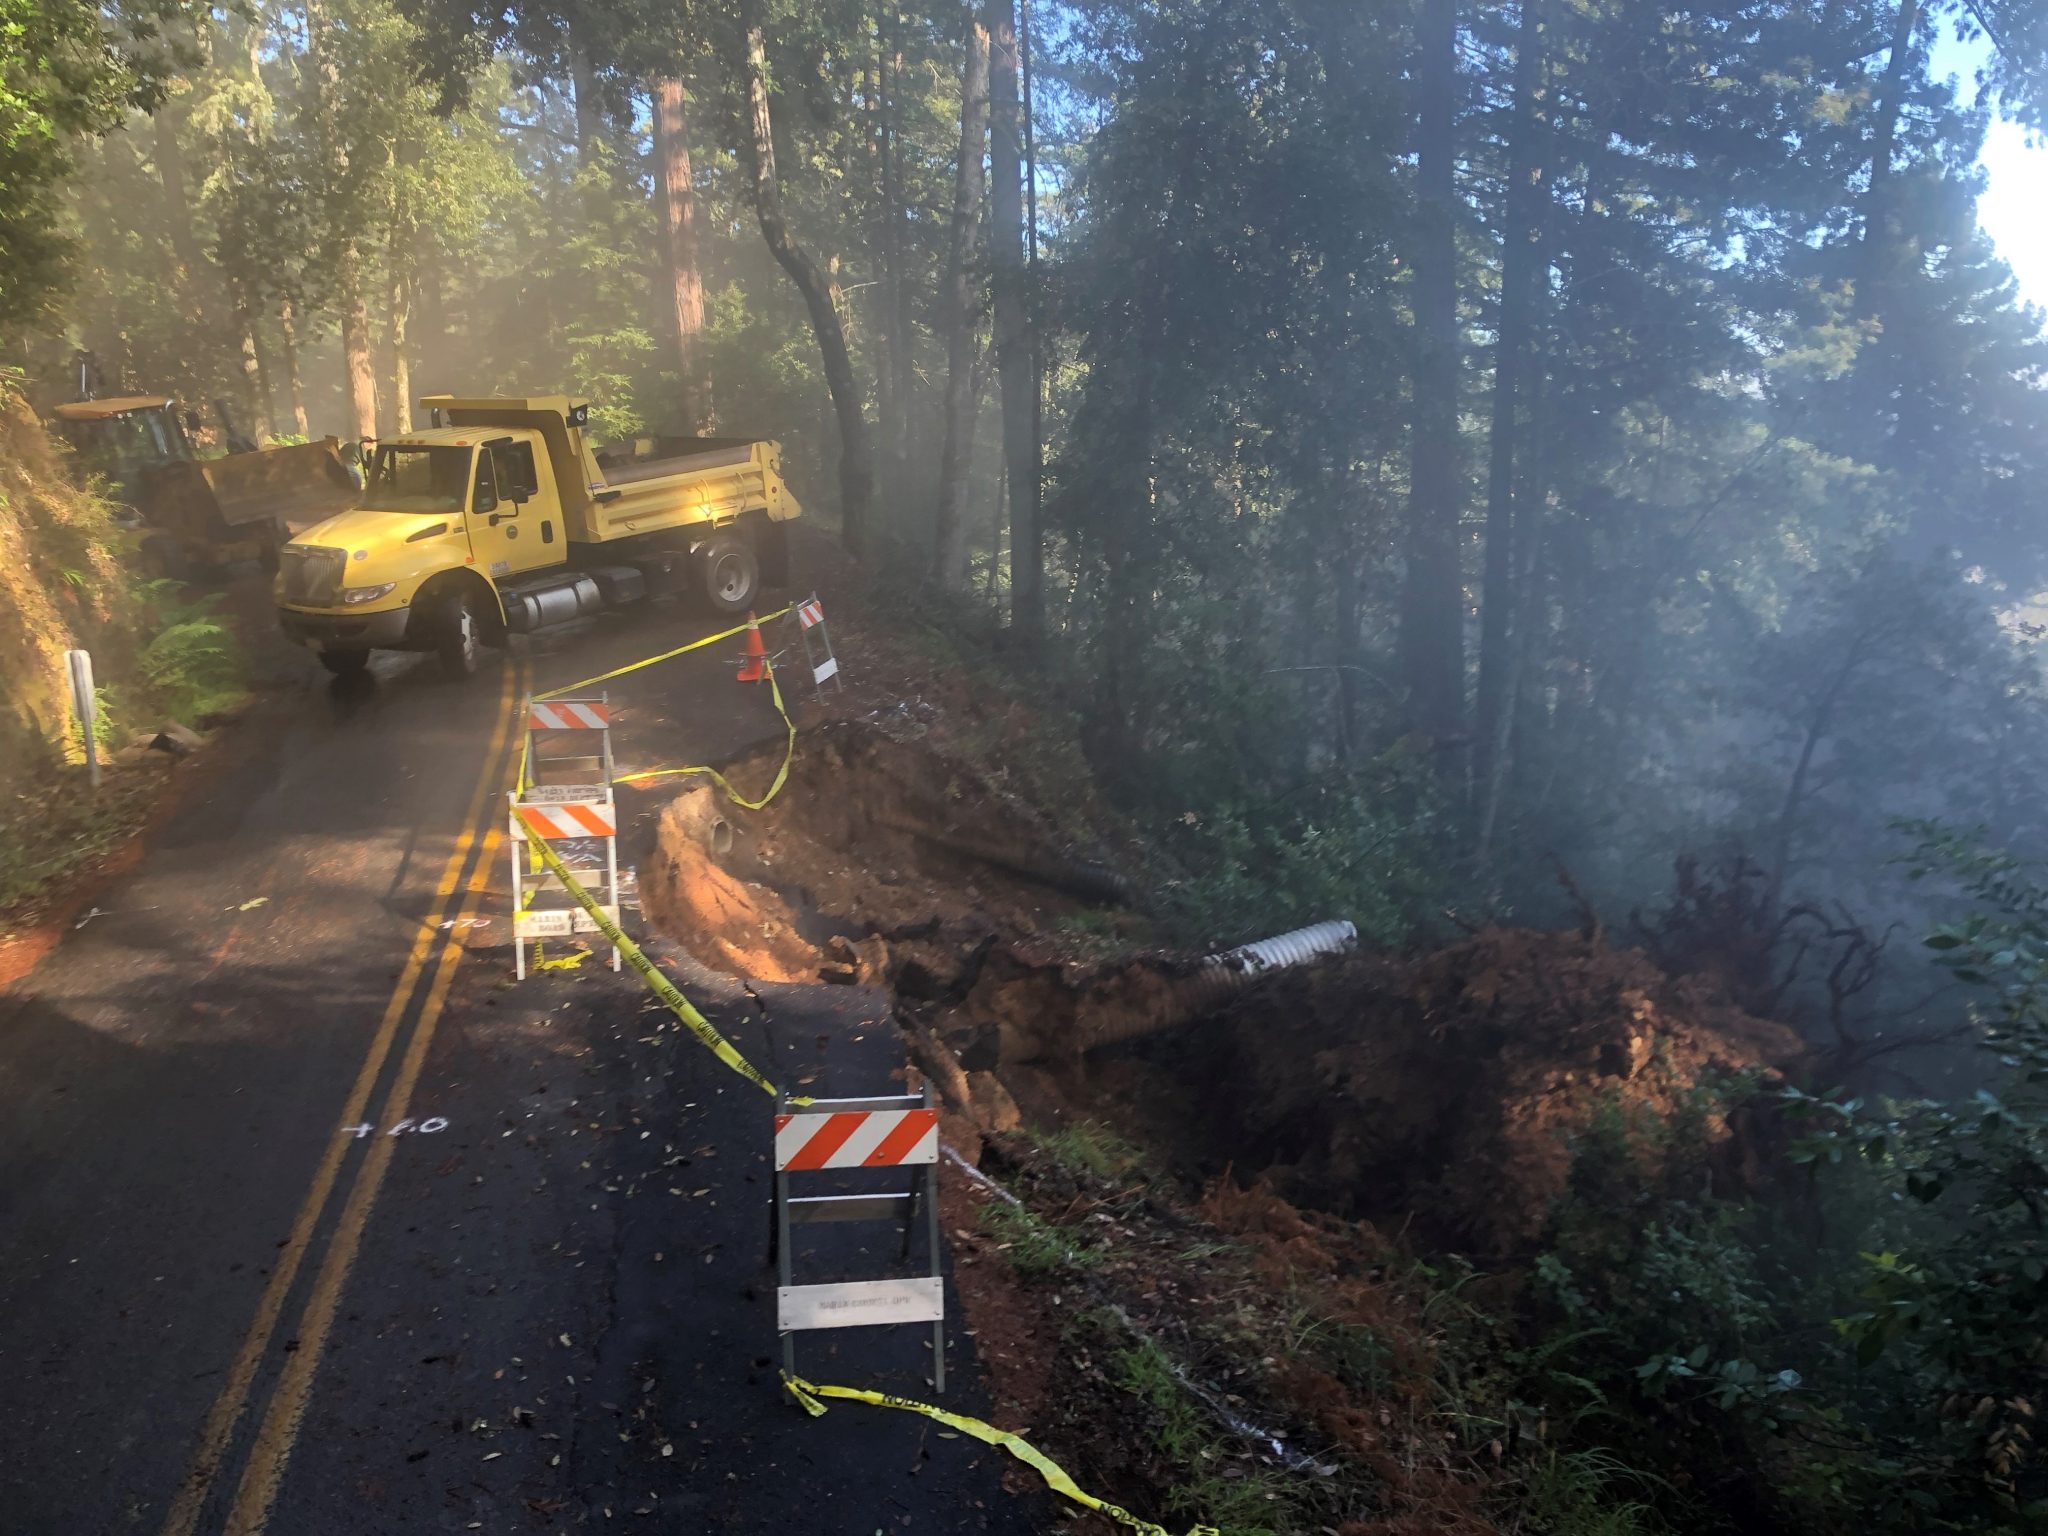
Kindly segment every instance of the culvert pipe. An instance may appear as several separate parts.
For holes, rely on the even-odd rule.
[[[1190,1012],[1213,1007],[1263,974],[1349,951],[1357,944],[1357,930],[1351,921],[1335,920],[1311,925],[1207,957],[1198,972],[1184,983],[1180,993]]]
[[[1081,1050],[1090,1050],[1183,1026],[1211,1012],[1258,977],[1353,950],[1358,940],[1354,923],[1338,920],[1315,924],[1207,957],[1195,972],[1179,980],[1164,1000],[1144,1009],[1116,1008],[1094,1013],[1080,1024]]]

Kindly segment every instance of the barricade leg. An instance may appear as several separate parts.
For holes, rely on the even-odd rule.
[[[942,1278],[942,1264],[940,1244],[939,1178],[938,1161],[934,1161],[926,1167],[924,1175],[930,1272],[935,1279]],[[935,1395],[945,1392],[945,1324],[942,1316],[932,1324],[934,1360],[933,1384]],[[925,1107],[931,1107],[933,1100],[931,1083],[927,1080],[922,1087]]]
[[[520,914],[524,909],[522,862],[523,838],[516,811],[510,815],[511,834],[508,838],[508,849],[511,867],[513,922],[515,937],[515,979],[523,982],[526,975],[526,953],[525,940],[520,928]]]
[[[779,1171],[775,1176],[775,1239],[779,1284],[785,1289],[793,1285],[793,1270],[788,1201],[788,1174]],[[795,1331],[785,1331],[782,1336],[784,1370],[792,1375],[796,1374]]]
[[[619,888],[617,849],[618,840],[616,834],[605,841],[607,861],[607,897],[614,909],[622,914],[623,906]],[[611,969],[616,973],[620,971],[622,961],[621,952],[617,946],[613,946],[611,954]],[[605,737],[608,743],[608,731]]]

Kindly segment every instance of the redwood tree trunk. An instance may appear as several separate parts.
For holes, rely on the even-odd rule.
[[[1502,233],[1502,275],[1490,433],[1482,615],[1474,745],[1474,797],[1482,838],[1494,823],[1512,714],[1509,708],[1512,618],[1516,610],[1517,459],[1524,380],[1530,360],[1530,338],[1544,263],[1542,232],[1545,166],[1536,139],[1540,129],[1535,102],[1542,89],[1542,0],[1521,0],[1510,126],[1509,175]]]
[[[392,388],[396,431],[401,434],[411,432],[412,374],[410,352],[411,280],[407,262],[408,254],[394,231],[390,256],[389,326],[392,354]]]
[[[975,256],[985,185],[983,160],[986,148],[989,95],[990,38],[987,30],[969,8],[964,13],[964,53],[961,124],[944,293],[948,369],[944,400],[944,424],[932,575],[941,586],[963,586],[968,575],[968,547],[964,511],[976,412],[975,345],[980,308]]]
[[[1881,309],[1880,291],[1894,278],[1901,238],[1897,209],[1891,194],[1897,130],[1906,88],[1905,73],[1911,53],[1912,38],[1922,11],[1921,0],[1901,0],[1895,19],[1885,75],[1877,105],[1861,233],[1861,271],[1856,298],[1858,313],[1868,315]]]
[[[238,293],[235,306],[235,317],[239,343],[239,357],[252,440],[260,447],[266,446],[274,430],[267,368],[261,350],[253,307]]]
[[[190,198],[177,131],[183,109],[175,97],[164,100],[154,119],[154,156],[166,203],[166,214],[173,251],[181,270],[179,276],[191,301],[203,312],[194,317],[205,324],[204,306],[199,290],[209,270],[191,221]]]
[[[294,433],[303,439],[311,436],[299,358],[295,311],[291,299],[280,298],[279,315],[281,351],[285,366],[293,416]]]
[[[344,244],[337,267],[335,291],[345,374],[345,388],[351,433],[358,438],[373,437],[377,429],[377,403],[371,353],[371,335],[360,253],[352,238]]]
[[[572,29],[565,32],[565,44],[569,58],[574,99],[574,120],[579,168],[587,167],[596,151],[601,132],[596,73],[589,54]]]
[[[1457,33],[1456,0],[1430,0],[1419,8],[1417,68],[1417,202],[1414,244],[1414,407],[1405,573],[1400,616],[1400,646],[1412,728],[1447,746],[1462,741],[1464,678],[1458,484],[1458,339],[1453,132]]]
[[[669,277],[676,329],[682,420],[688,432],[703,433],[714,430],[710,379],[702,357],[704,314],[686,97],[681,79],[661,78],[653,86],[654,141],[664,210]]]
[[[910,327],[906,269],[909,235],[903,185],[900,136],[902,55],[895,0],[886,0],[880,12],[879,99],[882,133],[882,183],[885,326],[888,332],[886,363],[892,373],[890,393],[896,402],[896,422],[883,450],[889,458],[894,495],[905,493],[914,407],[914,338]]]
[[[750,110],[746,147],[750,159],[757,216],[765,242],[803,297],[820,351],[841,437],[840,472],[842,538],[850,553],[864,554],[873,489],[872,449],[860,393],[840,317],[833,301],[833,285],[823,268],[794,240],[784,219],[779,196],[767,78],[766,47],[759,0],[742,0],[741,13],[744,30],[744,73]]]
[[[1036,393],[1024,251],[1018,44],[1014,0],[984,0],[984,17],[990,39],[991,235],[995,344],[1001,388],[1003,437],[1011,516],[1011,623],[1027,651],[1035,649],[1043,633],[1043,551],[1040,527],[1040,464],[1035,431]]]

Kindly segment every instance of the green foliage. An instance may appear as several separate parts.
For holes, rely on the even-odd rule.
[[[981,1207],[976,1221],[982,1231],[996,1242],[1008,1261],[1020,1274],[1041,1278],[1091,1269],[1101,1262],[1101,1252],[1074,1245],[1061,1230],[1045,1222],[1028,1208],[1003,1201],[991,1201]]]
[[[1214,1419],[1180,1383],[1166,1354],[1152,1340],[1139,1338],[1117,1351],[1113,1364],[1115,1382],[1144,1405],[1146,1427],[1155,1449],[1172,1464],[1176,1474],[1169,1500],[1175,1514],[1214,1526],[1225,1536],[1281,1536],[1298,1528],[1287,1478],[1270,1468],[1243,1464],[1230,1456],[1231,1447],[1219,1434]]]
[[[1107,1126],[1094,1121],[1082,1121],[1053,1131],[1037,1133],[1034,1138],[1041,1149],[1072,1175],[1112,1183],[1125,1182],[1143,1170],[1144,1153]]]
[[[0,0],[0,334],[11,334],[37,314],[64,281],[72,244],[63,232],[57,190],[71,170],[74,137],[108,132],[130,108],[148,108],[161,98],[163,76],[171,62],[162,35],[162,27],[192,10],[185,0],[134,0],[104,7],[80,0]]]
[[[212,594],[188,603],[175,582],[159,581],[145,588],[145,597],[159,624],[138,657],[139,691],[156,709],[181,722],[202,722],[238,704],[246,695],[246,666],[239,644],[225,623],[213,615],[218,601]]]
[[[1656,1480],[1645,1477],[1618,1457],[1600,1449],[1561,1450],[1549,1449],[1526,1475],[1517,1511],[1527,1528],[1544,1536],[1652,1536],[1669,1528],[1642,1495],[1656,1486]]]
[[[1888,1105],[1882,1118],[1866,1118],[1855,1102],[1797,1099],[1812,1131],[1803,1153],[1811,1161],[1859,1158],[1878,1172],[1887,1188],[1931,1218],[1895,1226],[1862,1254],[1861,1304],[1835,1321],[1858,1364],[1889,1385],[1874,1423],[1893,1490],[1933,1529],[1980,1529],[2040,1518],[2048,1471],[2036,1438],[2040,1362],[2048,1357],[2048,1234],[2042,1229],[2048,1182],[2048,889],[2023,862],[1934,823],[1919,822],[1914,874],[1939,878],[1970,905],[1965,915],[1930,932],[1925,945],[1957,979],[1981,989],[1977,1020],[1996,1075],[1962,1103]]]
[[[1427,774],[1397,749],[1366,772],[1330,778],[1289,797],[1227,802],[1188,812],[1167,827],[1167,844],[1192,873],[1170,891],[1174,925],[1190,943],[1250,940],[1314,921],[1352,919],[1367,946],[1394,947],[1406,941],[1420,920],[1449,894],[1451,883],[1445,872],[1446,838]]]

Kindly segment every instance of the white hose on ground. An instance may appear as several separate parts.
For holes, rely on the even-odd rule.
[[[1220,1395],[1194,1379],[1163,1347],[1160,1352],[1178,1381],[1197,1398],[1230,1430],[1260,1445],[1294,1471],[1307,1471],[1326,1477],[1335,1475],[1338,1468],[1291,1449],[1280,1436],[1241,1418],[1230,1409]],[[941,1143],[941,1153],[986,1192],[1019,1209],[1030,1210],[1023,1201],[968,1161],[950,1145]],[[1112,1304],[1110,1310],[1130,1333],[1157,1345],[1157,1341],[1135,1323],[1121,1305]]]

